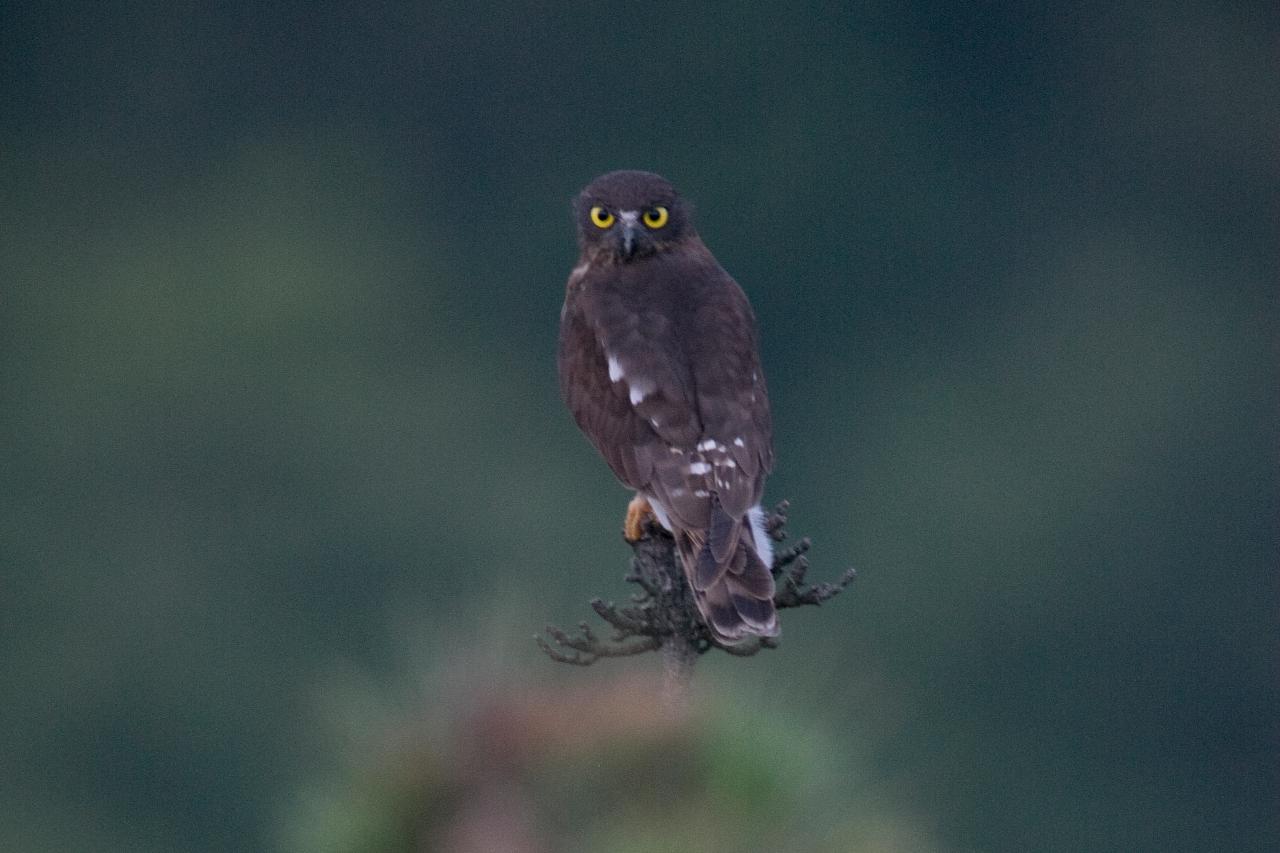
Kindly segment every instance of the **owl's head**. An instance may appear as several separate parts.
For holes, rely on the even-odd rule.
[[[597,178],[585,187],[575,200],[574,209],[580,244],[584,250],[591,248],[603,251],[620,261],[628,261],[646,256],[673,245],[693,233],[688,208],[668,181],[657,174],[640,171],[623,170],[608,173]]]

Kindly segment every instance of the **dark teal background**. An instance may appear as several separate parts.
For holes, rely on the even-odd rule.
[[[334,763],[333,716],[362,731],[380,724],[383,706],[448,705],[441,683],[606,679],[606,667],[559,673],[528,640],[545,621],[575,622],[591,595],[621,596],[627,551],[616,535],[627,497],[574,428],[557,397],[553,354],[564,280],[576,256],[568,200],[597,173],[622,166],[663,172],[696,203],[701,234],[755,303],[775,414],[778,464],[767,495],[793,501],[792,531],[814,537],[815,575],[859,566],[855,589],[822,611],[786,613],[782,649],[749,661],[707,658],[698,674],[703,687],[829,734],[862,774],[831,794],[833,808],[911,814],[940,850],[1266,850],[1280,846],[1280,683],[1277,578],[1277,233],[1280,25],[1270,4],[716,4],[7,4],[0,19],[0,848],[16,850],[269,850],[288,834],[297,798]]]

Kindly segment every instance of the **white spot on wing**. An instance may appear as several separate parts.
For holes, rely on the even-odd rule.
[[[689,473],[695,475],[703,475],[707,473],[711,470],[710,465],[705,462],[694,462],[689,465],[688,468]]]
[[[709,492],[705,490],[699,489],[694,491],[694,496],[700,498],[704,498],[709,497]]]
[[[716,446],[716,442],[712,439],[706,439],[697,445],[696,449],[700,451],[706,451],[712,449]]]
[[[745,447],[745,443],[743,437],[739,436],[733,440],[733,444],[738,447]]]
[[[621,380],[624,374],[621,366],[617,359],[613,356],[609,354],[608,359],[608,370],[610,381],[615,382]]]
[[[641,379],[630,384],[629,391],[629,398],[632,405],[639,405],[648,395],[654,391],[656,387],[654,383]]]

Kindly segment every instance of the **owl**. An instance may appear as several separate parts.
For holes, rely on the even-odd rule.
[[[754,314],[744,293],[706,247],[694,227],[691,208],[664,177],[643,171],[616,171],[598,177],[583,189],[573,204],[580,255],[568,278],[560,328],[558,367],[561,392],[573,418],[621,482],[636,493],[628,509],[623,535],[635,542],[649,513],[674,537],[685,575],[702,618],[717,642],[730,646],[753,637],[774,637],[780,631],[773,601],[772,550],[760,503],[773,460],[771,416],[764,375],[759,361]]]

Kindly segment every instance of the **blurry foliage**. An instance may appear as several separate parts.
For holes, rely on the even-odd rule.
[[[415,718],[390,725],[381,744],[358,755],[323,785],[297,797],[283,828],[283,849],[309,853],[398,853],[415,850],[449,853],[588,851],[595,853],[660,853],[677,850],[718,851],[927,851],[935,848],[920,820],[886,812],[883,803],[869,804],[867,768],[846,766],[835,741],[800,716],[740,706],[708,693],[696,714],[667,714],[652,699],[661,686],[653,678],[598,678],[591,686],[485,693],[453,709],[453,719],[440,719],[444,707],[435,704],[430,722]]]

